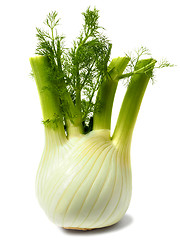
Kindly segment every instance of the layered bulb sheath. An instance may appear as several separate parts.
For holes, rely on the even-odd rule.
[[[53,130],[45,129],[46,141],[44,151],[39,168],[36,181],[36,189],[39,202],[49,218],[57,225],[65,228],[88,229],[100,228],[111,225],[119,221],[124,215],[129,205],[131,197],[131,176],[130,153],[130,146],[128,145],[117,148],[110,138],[110,134],[109,130],[95,130],[86,135],[75,138],[70,142],[64,143],[60,142],[58,134],[52,134]]]

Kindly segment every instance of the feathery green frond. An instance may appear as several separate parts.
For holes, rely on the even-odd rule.
[[[38,41],[36,49],[36,54],[46,57],[48,63],[44,72],[46,72],[48,83],[41,88],[41,92],[50,91],[58,98],[58,105],[63,118],[64,125],[65,124],[70,121],[72,124],[81,128],[83,132],[87,132],[91,129],[94,115],[97,112],[103,107],[102,98],[104,102],[106,98],[97,97],[99,91],[99,96],[100,96],[101,88],[104,89],[112,82],[115,90],[117,84],[113,83],[123,79],[125,85],[129,85],[133,80],[132,76],[146,74],[153,82],[153,71],[155,62],[152,58],[149,50],[145,47],[141,47],[132,53],[126,54],[126,58],[115,58],[109,65],[112,44],[104,34],[104,28],[99,25],[99,12],[95,7],[92,11],[89,7],[86,11],[82,13],[84,20],[83,26],[80,34],[73,43],[73,46],[69,49],[64,47],[64,36],[58,34],[57,29],[60,20],[56,11],[49,13],[44,21],[45,29],[37,28],[37,34],[36,34]],[[165,60],[162,60],[157,68],[161,68],[174,66]],[[55,123],[59,116],[55,115],[52,119],[45,119],[43,124]],[[145,62],[142,67],[137,67],[140,60],[148,57],[148,58],[153,60]],[[110,115],[108,113],[108,119],[110,119]],[[112,89],[112,96],[114,93]]]

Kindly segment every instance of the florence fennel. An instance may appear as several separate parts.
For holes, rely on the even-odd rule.
[[[110,60],[112,44],[103,34],[104,30],[98,23],[99,13],[95,7],[92,11],[89,7],[83,14],[84,22],[80,35],[73,43],[72,48],[67,49],[64,43],[65,39],[63,35],[58,35],[56,28],[59,23],[56,12],[49,13],[44,23],[49,31],[37,28],[37,37],[38,41],[35,57],[30,58],[32,73],[35,79],[39,95],[42,110],[45,133],[45,143],[44,150],[37,174],[36,183],[36,192],[40,204],[49,218],[57,225],[66,228],[85,230],[100,228],[114,224],[123,217],[130,203],[132,188],[130,153],[131,141],[134,127],[143,97],[149,81],[153,76],[153,70],[157,61],[150,57],[143,59],[144,54],[149,54],[146,48],[141,47],[134,58],[127,55]],[[115,129],[111,137],[110,131],[112,107],[119,79],[126,80],[127,89],[120,110]],[[163,63],[160,68],[169,64]]]

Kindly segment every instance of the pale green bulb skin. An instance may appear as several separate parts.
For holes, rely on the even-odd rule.
[[[38,199],[41,206],[49,218],[57,225],[66,228],[88,229],[101,228],[117,223],[124,215],[130,203],[132,188],[132,183],[130,159],[130,143],[123,146],[116,146],[110,139],[110,130],[95,130],[84,136],[73,138],[65,143],[60,141],[59,135],[53,129],[46,129],[46,140],[44,152],[38,170],[36,181],[36,190]]]

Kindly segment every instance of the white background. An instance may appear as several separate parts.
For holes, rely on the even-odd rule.
[[[180,42],[179,28],[180,20],[179,0],[153,0],[149,1],[137,0],[116,1],[60,0],[53,0],[49,1],[39,0],[24,1],[20,0],[12,1],[1,2],[0,11],[0,135],[1,140],[0,151],[0,239],[27,239],[41,239],[46,240],[87,238],[100,239],[111,239],[116,237],[124,240],[137,239],[141,240],[158,239],[180,239],[180,153],[179,149],[180,145]],[[29,76],[30,70],[29,57],[33,56],[36,44],[35,33],[35,27],[40,27],[46,16],[51,10],[57,10],[61,18],[61,25],[59,29],[67,36],[67,47],[71,46],[72,40],[78,35],[81,28],[82,20],[81,12],[85,10],[90,5],[100,10],[100,24],[106,28],[106,33],[113,44],[112,57],[123,56],[125,52],[136,49],[142,45],[149,48],[154,58],[159,59],[166,58],[177,67],[160,70],[156,71],[156,85],[149,84],[141,107],[134,132],[131,151],[133,182],[133,191],[131,204],[124,218],[117,224],[109,228],[87,232],[79,232],[63,230],[57,227],[49,221],[39,206],[35,194],[34,185],[36,172],[43,148],[44,142],[44,135],[40,105],[34,81]],[[125,88],[120,84],[116,98],[116,103],[113,110],[112,128],[113,129]]]

